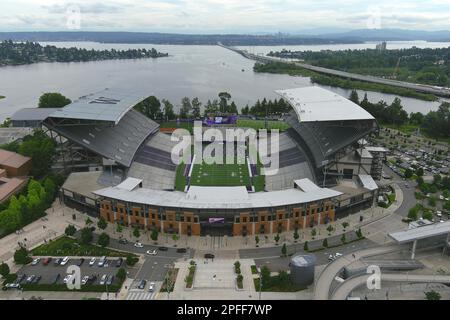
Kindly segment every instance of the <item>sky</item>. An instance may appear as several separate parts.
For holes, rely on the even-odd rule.
[[[367,29],[393,28],[423,30],[450,30],[450,0],[328,0],[144,0],[0,0],[0,31],[131,31],[154,32],[199,33],[274,33],[279,32],[294,33],[327,33],[344,31],[354,29]]]

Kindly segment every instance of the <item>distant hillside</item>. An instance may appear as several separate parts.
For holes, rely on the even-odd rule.
[[[302,36],[276,35],[246,35],[242,34],[216,35],[179,34],[159,33],[114,32],[0,32],[0,40],[27,41],[47,41],[51,42],[64,41],[89,41],[105,43],[135,43],[193,45],[214,45],[220,42],[226,45],[294,45],[325,44],[336,43],[335,40],[324,37]],[[348,40],[341,38],[337,43],[359,43],[359,40]]]
[[[394,29],[360,29],[346,32],[336,33],[329,33],[317,35],[317,37],[337,40],[342,39],[358,41],[407,41],[418,40],[438,42],[445,42],[450,41],[450,31],[424,31],[416,30]]]

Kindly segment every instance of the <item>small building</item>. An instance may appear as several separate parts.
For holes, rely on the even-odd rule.
[[[31,169],[32,163],[31,158],[6,150],[0,149],[0,168],[5,169],[7,177],[26,177]]]
[[[314,255],[296,255],[291,258],[290,265],[290,272],[291,280],[294,284],[302,286],[308,286],[314,283],[315,272],[316,258]]]

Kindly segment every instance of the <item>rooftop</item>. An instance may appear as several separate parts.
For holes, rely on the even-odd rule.
[[[435,236],[438,236],[450,233],[450,219],[445,222],[441,223],[435,223],[431,225],[410,229],[402,231],[391,233],[388,235],[400,244],[410,242]]]
[[[116,125],[129,110],[146,98],[145,97],[135,92],[129,90],[105,89],[105,90],[92,94],[84,96],[70,104],[54,112],[50,116],[53,118],[62,118],[84,120],[103,121],[114,122]]]
[[[24,156],[21,155],[17,153],[1,149],[0,150],[0,166],[6,166],[15,168],[19,168],[20,167],[26,163],[31,160],[31,158]]]
[[[290,189],[279,191],[268,192],[248,193],[245,187],[191,187],[188,193],[173,191],[152,190],[145,188],[140,188],[130,191],[119,188],[116,186],[94,191],[96,195],[125,201],[155,206],[198,209],[240,209],[261,208],[290,205],[313,202],[332,198],[341,195],[341,192],[325,188],[318,188],[310,192],[305,192],[299,189]]]
[[[347,99],[333,92],[316,86],[307,87],[275,91],[276,93],[283,97],[294,109],[300,122],[327,121],[358,120],[374,120],[374,117],[358,105]]]
[[[17,111],[11,116],[11,120],[16,121],[43,121],[49,117],[54,112],[59,110],[60,109],[50,108],[24,108]]]
[[[77,172],[71,173],[64,183],[62,188],[81,195],[87,197],[94,199],[98,197],[91,192],[105,186],[100,185],[98,181],[102,172],[100,171],[96,171],[94,172]]]

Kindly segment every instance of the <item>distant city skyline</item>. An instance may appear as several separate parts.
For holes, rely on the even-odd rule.
[[[189,33],[267,33],[286,32],[296,34],[319,34],[346,31],[356,29],[389,29],[394,28],[432,31],[441,30],[450,30],[450,2],[446,0],[432,0],[428,1],[402,0],[395,1],[379,0],[374,5],[373,1],[342,0],[338,1],[326,0],[256,0],[252,1],[232,0],[197,0],[193,1],[181,0],[114,0],[110,1],[70,0],[2,0],[0,14],[0,31],[62,31],[69,30],[92,31],[127,31]]]

